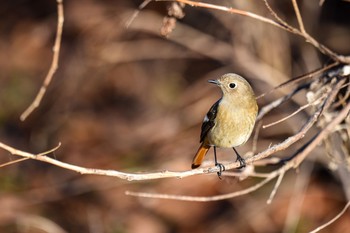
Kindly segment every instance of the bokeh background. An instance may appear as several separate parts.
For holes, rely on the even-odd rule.
[[[176,24],[165,36],[161,35],[161,29],[171,2],[151,2],[129,23],[142,1],[104,0],[64,1],[65,19],[58,69],[39,108],[23,123],[18,118],[35,97],[50,66],[57,21],[57,9],[55,0],[14,0],[0,2],[0,141],[24,151],[39,153],[55,147],[60,141],[63,145],[52,156],[63,161],[81,166],[130,172],[148,172],[164,170],[184,171],[190,168],[191,160],[198,146],[201,121],[209,108],[220,96],[220,91],[205,81],[232,71],[246,77],[259,95],[292,78],[320,67],[330,61],[302,38],[250,18],[218,11],[186,6],[182,9],[185,17],[170,21]],[[209,196],[232,192],[255,184],[259,179],[249,178],[241,182],[235,177],[225,177],[221,180],[214,174],[178,179],[131,182],[109,177],[82,175],[37,161],[27,161],[0,168],[0,232],[70,232],[111,233],[134,232],[150,233],[175,232],[308,232],[335,216],[344,206],[347,200],[337,173],[329,168],[326,154],[320,146],[299,169],[287,173],[271,204],[265,204],[275,183],[273,182],[251,194],[219,202],[198,203],[130,197],[125,195],[126,190],[198,196]],[[345,55],[350,53],[350,2],[336,0],[332,1],[298,1],[307,31],[318,40],[338,53]],[[260,130],[256,151],[261,151],[295,133],[308,116],[307,110],[277,126]],[[226,0],[213,3],[249,11],[267,17],[271,17],[262,1],[234,1]],[[267,116],[263,121],[269,123],[289,114],[305,103],[305,93],[302,93]],[[271,5],[280,16],[293,26],[298,26],[291,1],[271,1]],[[348,232],[350,228],[349,211],[336,222],[322,232]],[[261,107],[289,92],[294,87],[287,87],[258,100]],[[18,158],[2,150],[0,154],[0,162],[4,163]],[[232,160],[232,150],[220,150],[220,161]],[[252,153],[252,139],[246,145],[239,148],[241,154]],[[300,143],[274,156],[290,156]],[[209,152],[205,166],[212,165],[212,152]]]

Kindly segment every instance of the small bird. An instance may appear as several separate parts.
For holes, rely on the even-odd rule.
[[[237,156],[237,159],[240,163],[241,167],[245,167],[245,160],[240,156],[235,147],[242,145],[249,139],[254,127],[258,111],[258,107],[253,89],[247,81],[242,77],[233,73],[228,73],[216,80],[208,80],[208,82],[218,85],[221,89],[222,93],[222,97],[212,106],[206,115],[202,124],[201,130],[200,141],[201,145],[193,159],[192,165],[192,169],[199,167],[201,164],[210,147],[213,147],[214,153],[215,165],[219,167],[218,177],[225,168],[222,164],[217,162],[216,151],[216,147],[227,148],[233,148]]]

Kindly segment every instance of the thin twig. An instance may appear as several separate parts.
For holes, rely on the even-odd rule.
[[[42,85],[37,95],[34,100],[25,111],[21,114],[20,119],[22,121],[24,121],[40,104],[52,79],[54,74],[56,71],[58,67],[59,57],[61,42],[63,28],[64,16],[63,4],[63,0],[57,0],[57,4],[58,18],[55,42],[53,48],[53,57],[51,65]]]
[[[262,126],[263,129],[273,126],[282,122],[288,119],[305,109],[311,106],[320,101],[320,100],[325,98],[328,94],[327,92],[320,97],[313,101],[302,106],[298,109],[292,113],[283,118],[280,119],[276,121]]]
[[[314,233],[318,232],[323,229],[325,228],[336,221],[337,220],[344,214],[349,207],[350,205],[350,201],[349,201],[342,210],[339,214],[338,214],[332,219],[326,223],[322,225],[311,231],[310,232],[310,233]]]
[[[283,96],[276,100],[275,100],[261,108],[257,117],[257,121],[260,121],[265,115],[271,111],[284,103],[290,99],[295,95],[305,88],[304,86],[299,86],[293,90],[288,94]]]
[[[298,22],[301,33],[305,34],[305,35],[307,34],[305,30],[304,24],[302,19],[298,5],[296,0],[292,0],[293,6]]]
[[[340,62],[334,62],[324,67],[322,67],[310,72],[297,77],[295,77],[275,87],[269,91],[262,94],[257,97],[257,99],[261,98],[266,95],[271,93],[281,88],[283,88],[289,86],[289,85],[297,83],[306,79],[309,79],[330,69],[340,64],[338,63]]]
[[[261,121],[263,120],[261,120],[257,122],[255,127],[255,131],[253,139],[252,148],[252,152],[253,154],[256,153],[258,141],[260,130],[263,122]]]
[[[277,190],[281,183],[283,179],[285,173],[283,172],[281,172],[272,191],[268,200],[267,199],[267,204],[271,204],[274,197],[275,197]]]
[[[287,116],[280,119],[276,121],[262,126],[263,129],[265,129],[269,127],[273,126],[282,122],[290,118],[295,115],[301,111],[305,109],[311,105],[311,103],[309,103],[305,105],[300,107],[300,108],[295,111]]]
[[[260,188],[273,179],[275,177],[270,175],[270,176],[266,178],[260,182],[255,185],[249,187],[249,188],[241,190],[236,192],[220,195],[211,196],[207,197],[195,196],[175,195],[165,194],[152,193],[138,192],[126,191],[125,194],[127,195],[141,197],[149,198],[166,199],[183,201],[202,202],[206,202],[223,200],[232,198],[245,195],[253,192]]]
[[[0,168],[10,165],[21,162],[25,160],[28,160],[30,158],[22,158],[15,160],[2,164],[0,164]]]
[[[276,12],[274,11],[270,5],[267,0],[263,0],[263,1],[265,4],[265,5],[269,11],[270,13],[278,22],[286,27],[290,27],[290,25],[280,18]]]
[[[139,6],[137,10],[134,11],[133,15],[129,18],[125,24],[125,27],[128,28],[129,28],[131,24],[135,19],[138,15],[142,9],[143,9],[151,2],[153,1],[151,0],[144,0]]]

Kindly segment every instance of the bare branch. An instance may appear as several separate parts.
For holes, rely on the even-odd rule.
[[[260,130],[262,126],[263,121],[262,123],[262,121],[258,121],[256,124],[255,128],[255,132],[253,138],[252,148],[252,152],[253,154],[256,153],[258,141]]]
[[[165,199],[184,201],[201,202],[206,202],[223,200],[232,198],[245,195],[255,191],[263,186],[275,177],[275,173],[271,173],[274,175],[271,175],[255,185],[252,186],[246,189],[245,189],[235,192],[227,194],[212,196],[206,197],[194,196],[176,195],[151,193],[139,192],[126,191],[125,194],[128,195],[133,196],[150,198]]]
[[[144,0],[139,6],[137,10],[134,11],[133,15],[129,18],[125,24],[125,27],[128,28],[129,28],[131,24],[135,19],[143,8],[144,8],[153,0]]]
[[[285,173],[283,172],[280,173],[275,185],[273,190],[272,191],[268,200],[267,199],[267,204],[271,204],[273,199],[274,198],[278,188],[280,185],[283,179]]]
[[[82,167],[63,162],[57,160],[46,156],[45,155],[54,151],[58,149],[59,145],[55,148],[46,152],[38,154],[33,154],[16,149],[0,142],[0,148],[2,148],[14,155],[22,156],[23,157],[40,161],[52,164],[56,166],[61,167],[65,169],[70,170],[83,174],[89,174],[110,176],[131,181],[136,180],[151,180],[156,179],[167,178],[172,177],[181,178],[193,175],[206,173],[213,172],[218,172],[214,169],[209,169],[211,168],[203,169],[199,169],[181,172],[161,171],[162,172],[146,173],[141,174],[133,173],[126,173],[113,170],[108,170],[89,168]]]
[[[261,108],[257,117],[257,121],[259,121],[268,113],[279,106],[284,103],[290,99],[300,91],[304,89],[304,87],[302,86],[300,86],[296,88],[288,94],[283,96],[276,100],[275,100]]]
[[[298,5],[296,0],[292,0],[293,6],[298,22],[300,30],[302,34],[307,34],[305,30],[304,24],[302,19]]]
[[[273,126],[282,122],[290,118],[295,115],[301,111],[305,109],[311,105],[309,102],[308,104],[307,104],[303,106],[302,106],[298,109],[292,113],[276,121],[262,126],[263,129]]]
[[[325,94],[313,101],[302,106],[292,113],[276,121],[262,126],[264,129],[275,125],[284,121],[290,118],[298,113],[303,110],[313,105],[323,99],[329,94],[327,93],[325,93]]]
[[[216,167],[202,168],[192,170],[175,172],[177,171],[164,171],[149,173],[127,173],[114,170],[108,170],[89,168],[82,167],[59,161],[55,159],[46,156],[46,155],[55,151],[60,147],[60,144],[56,147],[48,151],[38,154],[33,154],[19,150],[0,142],[0,147],[14,155],[22,156],[23,157],[40,161],[48,163],[65,169],[74,171],[82,174],[101,175],[115,177],[126,180],[130,181],[141,180],[150,180],[166,178],[182,178],[190,176],[202,174],[215,173],[220,170]],[[231,168],[236,168],[240,167],[239,162],[227,165]],[[255,157],[251,157],[249,161],[253,162]]]
[[[263,1],[265,4],[265,5],[269,11],[270,13],[278,22],[286,27],[290,27],[290,25],[280,18],[277,14],[271,7],[267,0],[263,0]],[[291,28],[290,30],[292,30]]]
[[[174,1],[183,3],[192,6],[218,10],[226,12],[240,15],[249,17],[260,21],[269,24],[287,31],[300,36],[304,38],[308,42],[318,49],[322,53],[328,56],[334,60],[344,63],[350,64],[350,56],[345,56],[337,54],[316,40],[306,32],[303,32],[287,24],[287,25],[277,22],[265,17],[249,12],[233,8],[217,5],[207,3],[188,0],[155,0],[158,1]]]
[[[21,114],[20,119],[22,121],[24,121],[40,104],[44,95],[45,95],[47,88],[52,80],[53,76],[56,71],[58,67],[59,57],[61,42],[63,27],[64,17],[63,4],[63,0],[57,0],[58,20],[57,24],[56,37],[55,42],[53,48],[53,57],[51,65],[42,85],[37,95],[34,100],[25,111]]]
[[[334,62],[324,67],[322,67],[310,72],[297,77],[292,78],[285,82],[275,87],[271,90],[258,96],[257,99],[258,99],[279,89],[282,88],[289,86],[289,85],[297,83],[306,79],[309,79],[330,69],[340,64],[338,63],[340,62]]]
[[[174,1],[183,3],[191,6],[198,7],[213,9],[227,12],[240,15],[249,17],[269,24],[289,31],[289,28],[287,28],[283,25],[268,18],[249,12],[233,8],[217,5],[208,3],[191,1],[192,0],[155,0],[158,1]]]
[[[22,158],[15,160],[2,164],[0,164],[0,168],[10,165],[21,162],[25,160],[28,160],[30,158]]]

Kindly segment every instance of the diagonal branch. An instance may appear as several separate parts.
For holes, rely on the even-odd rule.
[[[328,56],[334,60],[343,63],[350,64],[350,56],[345,56],[337,54],[327,47],[320,43],[311,36],[306,32],[300,30],[282,22],[277,22],[268,18],[258,15],[254,13],[229,7],[207,3],[202,2],[198,2],[190,0],[154,0],[157,1],[174,1],[183,3],[189,5],[193,7],[200,7],[209,9],[213,9],[230,13],[244,16],[252,18],[271,25],[300,36],[304,38],[307,42],[311,44],[315,47],[322,53]]]
[[[0,164],[0,168],[11,165],[17,163],[27,160],[29,159],[27,158],[20,158],[12,161],[10,161],[6,163]]]
[[[227,12],[240,15],[249,17],[269,24],[285,30],[291,30],[291,28],[287,27],[283,24],[274,21],[268,18],[249,12],[229,7],[222,6],[208,3],[192,1],[190,0],[154,0],[157,1],[174,1],[183,3],[189,5],[193,7],[200,7],[205,8],[218,10]]]
[[[290,30],[292,30],[291,26],[287,23],[280,17],[278,15],[272,8],[268,2],[267,0],[263,0],[264,3],[270,13],[278,22],[286,27],[290,28]]]
[[[286,102],[290,99],[300,91],[305,89],[306,85],[302,85],[297,87],[288,94],[281,97],[262,107],[258,114],[257,119],[257,121],[259,121],[267,114],[274,109]]]
[[[302,34],[307,34],[305,30],[304,24],[302,19],[298,5],[296,0],[292,0],[293,6],[298,22],[300,30]]]
[[[301,81],[308,79],[310,79],[315,76],[329,70],[334,67],[340,64],[338,63],[340,62],[334,62],[324,67],[322,67],[308,73],[292,78],[285,82],[275,87],[269,91],[262,94],[257,97],[257,99],[258,99],[273,92],[274,91],[278,90],[278,89],[286,87],[292,84],[298,83]]]

